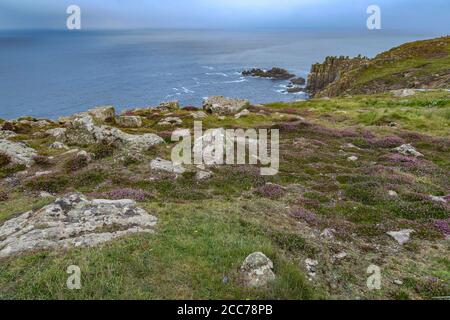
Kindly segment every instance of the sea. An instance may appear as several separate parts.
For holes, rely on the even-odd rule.
[[[130,108],[155,106],[164,101],[179,100],[182,106],[201,106],[204,98],[214,95],[248,99],[254,103],[265,103],[283,101],[293,101],[307,98],[307,93],[285,93],[288,82],[242,76],[241,72],[245,69],[256,67],[266,69],[276,66],[306,78],[312,64],[323,60],[328,55],[355,56],[359,54],[371,57],[383,51],[406,42],[438,36],[434,34],[411,34],[377,31],[353,32],[349,31],[273,30],[153,30],[114,30],[102,31],[36,30],[0,31],[0,118],[11,119],[26,115],[41,118],[54,119],[63,115],[68,115],[101,105],[113,105],[118,110]]]

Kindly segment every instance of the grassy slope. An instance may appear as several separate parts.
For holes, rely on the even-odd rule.
[[[367,65],[342,75],[340,79],[329,85],[319,96],[325,96],[332,92],[337,92],[354,94],[383,92],[390,89],[411,88],[450,88],[450,37],[445,37],[408,43],[392,49],[377,56],[373,59],[369,61]]]
[[[447,195],[450,189],[450,94],[446,92],[428,92],[401,99],[385,95],[364,96],[283,104],[272,104],[264,107],[265,115],[253,115],[237,120],[229,117],[224,121],[210,115],[203,123],[205,127],[249,127],[273,125],[281,129],[281,164],[279,176],[262,178],[253,167],[226,167],[214,169],[214,178],[204,183],[197,183],[191,173],[175,180],[170,176],[156,175],[149,170],[148,162],[157,155],[168,157],[171,148],[162,146],[146,153],[142,162],[117,162],[108,156],[74,172],[66,172],[60,152],[48,149],[49,138],[32,138],[33,130],[25,130],[17,139],[24,139],[44,155],[53,155],[59,160],[49,168],[61,172],[45,178],[30,178],[12,189],[8,200],[0,202],[0,222],[18,213],[42,206],[52,199],[39,199],[37,192],[45,189],[61,194],[74,189],[87,193],[104,191],[120,187],[131,187],[149,191],[153,196],[141,204],[159,218],[157,234],[130,236],[94,249],[74,249],[66,251],[38,252],[0,261],[0,298],[87,298],[150,298],[154,299],[175,298],[275,298],[298,299],[325,298],[424,298],[449,294],[445,283],[450,281],[449,245],[433,225],[434,219],[449,219],[449,208],[427,200],[426,195]],[[259,290],[246,290],[239,284],[238,269],[245,257],[253,251],[264,251],[274,262],[278,281],[270,287]],[[426,156],[420,163],[397,163],[384,156],[390,154],[391,146],[386,146],[386,136],[393,136],[411,143]],[[405,227],[416,229],[413,240],[402,249],[398,249],[384,232]],[[371,264],[381,265],[383,272],[383,286],[381,291],[369,291],[366,286],[366,268]],[[65,289],[66,267],[72,264],[80,265],[82,272],[82,290],[72,291]],[[145,128],[127,130],[131,132],[160,132],[167,129],[155,125],[162,115],[144,114],[147,118]],[[303,260],[308,257],[319,260],[318,279],[308,282]],[[280,196],[254,192],[267,182],[279,183],[287,188]],[[320,232],[326,227],[337,229],[336,240],[321,239]],[[334,263],[331,256],[342,251],[347,252],[349,258]],[[180,111],[185,127],[192,127],[192,118],[184,111]],[[387,190],[395,190],[400,195],[395,200],[387,196]],[[360,159],[355,163],[347,161],[349,155],[357,155]],[[292,214],[309,211],[311,219]],[[361,149],[349,149],[342,146],[350,142]],[[405,285],[399,286],[393,284],[394,279],[401,279]],[[295,116],[305,117],[306,122],[299,123]],[[386,125],[393,121],[397,123],[397,129]],[[30,173],[49,167],[33,167]],[[224,275],[230,280],[223,284]],[[11,174],[2,168],[3,175]]]

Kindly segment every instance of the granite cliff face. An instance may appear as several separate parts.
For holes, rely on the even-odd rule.
[[[311,95],[315,95],[320,92],[324,90],[329,85],[337,81],[342,79],[343,75],[356,68],[368,62],[367,58],[359,56],[355,58],[352,58],[341,56],[340,57],[328,56],[323,63],[317,63],[312,66],[311,71],[308,77],[307,85],[306,89]]]
[[[450,88],[450,36],[414,42],[405,44],[378,55],[372,59],[359,56],[355,58],[341,57],[327,57],[324,62],[313,65],[308,80],[307,90],[313,97],[328,97],[357,94],[371,94],[407,88],[418,89]]]

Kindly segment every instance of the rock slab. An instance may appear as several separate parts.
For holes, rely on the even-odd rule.
[[[0,226],[0,258],[8,257],[20,253],[43,249],[82,247],[91,247],[125,235],[140,232],[153,233],[157,219],[138,206],[134,200],[107,200],[97,199],[90,201],[81,194],[77,193],[72,193],[59,198],[52,203],[36,211],[29,211],[9,220]]]

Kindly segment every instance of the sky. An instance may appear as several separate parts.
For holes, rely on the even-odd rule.
[[[0,29],[65,29],[67,16],[66,9],[69,5],[75,4],[81,7],[82,29],[125,29],[150,28],[271,28],[333,29],[365,28],[368,15],[365,11],[369,5],[378,5],[381,9],[382,29],[409,32],[424,31],[445,34],[450,33],[450,0],[274,0],[69,0],[0,0]]]

